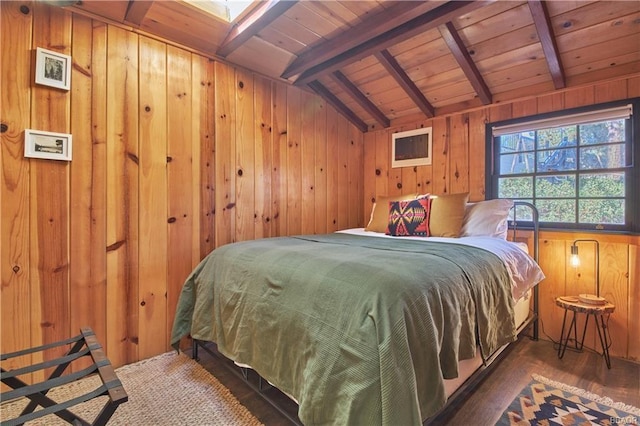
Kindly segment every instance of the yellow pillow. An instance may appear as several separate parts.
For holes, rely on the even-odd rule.
[[[389,202],[394,201],[403,201],[415,199],[418,194],[415,193],[409,194],[397,196],[380,196],[376,197],[376,201],[373,206],[372,211],[368,225],[365,227],[365,231],[378,232],[385,233],[388,225],[389,209]]]
[[[451,194],[447,195],[433,196],[430,213],[430,218],[429,227],[431,236],[448,237],[459,237],[465,215],[466,204],[468,199],[468,193],[462,193],[458,194]]]

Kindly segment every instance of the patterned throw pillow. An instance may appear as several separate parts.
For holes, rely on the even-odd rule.
[[[389,215],[388,226],[386,232],[387,235],[398,236],[418,236],[427,237],[430,235],[429,230],[429,219],[431,200],[428,196],[412,200],[402,201],[395,201],[389,202]]]

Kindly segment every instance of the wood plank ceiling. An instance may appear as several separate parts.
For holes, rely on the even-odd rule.
[[[213,6],[203,0],[180,1],[174,0],[151,1],[143,0],[115,1],[84,0],[67,7],[71,10],[131,26],[135,30],[159,36],[204,53],[316,92],[334,106],[363,131],[390,126],[393,120],[434,116],[632,74],[640,73],[640,1],[383,1],[273,0],[257,2],[235,23],[230,23],[205,12]]]

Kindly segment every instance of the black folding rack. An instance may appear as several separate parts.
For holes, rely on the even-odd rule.
[[[72,424],[101,426],[107,423],[119,405],[129,400],[127,394],[91,328],[86,327],[80,329],[80,334],[72,338],[28,349],[0,355],[0,360],[4,364],[11,359],[67,345],[73,345],[64,356],[24,367],[6,370],[1,366],[0,381],[13,389],[0,393],[0,399],[3,403],[19,398],[28,398],[29,402],[18,417],[10,419],[3,419],[2,424],[8,426],[18,425],[48,415],[53,414]],[[63,402],[56,402],[45,395],[53,388],[73,382],[97,373],[101,380],[101,385],[92,391]],[[68,408],[104,395],[109,397],[92,424],[72,412]],[[56,367],[45,381],[29,384],[17,377]],[[91,356],[92,364],[88,367],[63,375],[68,366],[84,356]],[[37,406],[43,407],[36,411]]]

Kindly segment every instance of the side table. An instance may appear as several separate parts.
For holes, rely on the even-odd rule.
[[[602,305],[589,304],[582,302],[575,296],[565,296],[556,298],[556,304],[565,310],[558,351],[558,358],[562,359],[566,350],[569,340],[575,341],[575,349],[579,351],[583,349],[586,331],[590,316],[594,317],[598,334],[607,368],[611,369],[611,364],[609,352],[609,347],[611,344],[611,337],[605,319],[605,315],[608,321],[609,315],[614,312],[616,306],[608,302]],[[581,313],[586,315],[585,322],[580,341],[577,338],[577,327],[576,316]],[[567,314],[570,310],[573,314],[570,324],[565,335],[565,331]],[[573,339],[570,338],[573,331]]]

